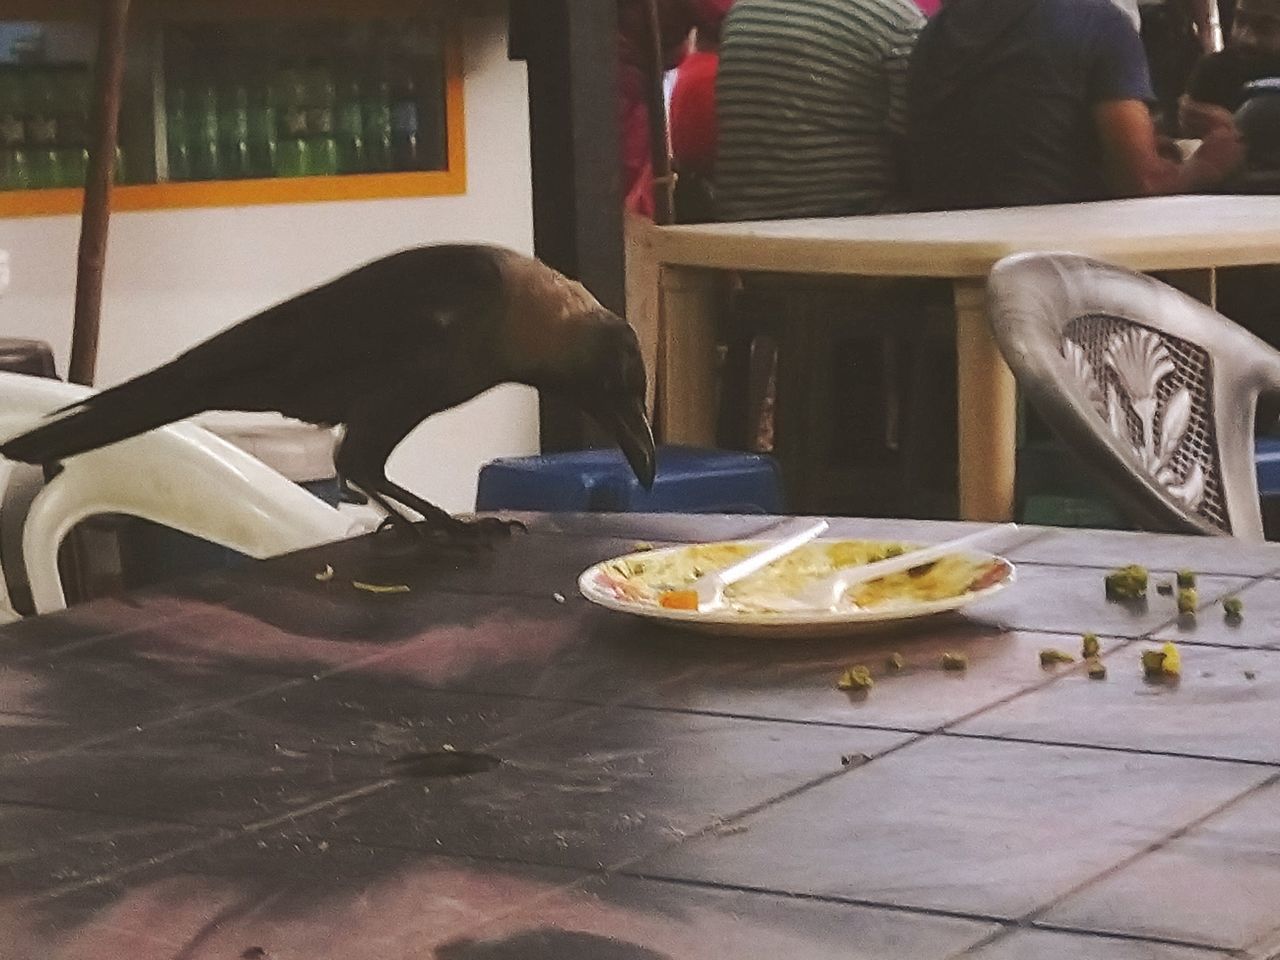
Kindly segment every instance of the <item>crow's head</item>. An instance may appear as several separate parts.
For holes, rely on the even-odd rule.
[[[650,489],[655,473],[654,437],[646,414],[646,374],[636,334],[627,322],[604,307],[582,286],[533,259],[508,254],[503,266],[507,304],[499,338],[505,368],[510,378],[560,396],[577,405],[614,436],[641,484]]]
[[[653,435],[646,412],[646,374],[636,334],[629,324],[607,310],[602,309],[592,318],[579,324],[567,351],[568,369],[567,394],[588,414],[613,435],[642,485],[647,489],[651,488],[655,473],[655,452]]]

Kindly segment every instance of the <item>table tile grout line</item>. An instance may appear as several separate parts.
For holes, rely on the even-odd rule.
[[[280,681],[261,689],[227,698],[213,701],[188,709],[165,715],[147,723],[118,728],[92,738],[47,751],[23,754],[16,753],[0,754],[0,765],[15,759],[24,760],[35,757],[41,760],[58,757],[85,749],[124,740],[138,734],[165,728],[173,724],[198,718],[209,713],[248,703],[261,698],[306,685],[351,674],[353,670],[376,663],[398,653],[380,652],[353,662],[342,664],[301,677],[278,674],[260,674]],[[619,704],[612,701],[601,703],[570,698],[536,697],[518,694],[496,693],[424,685],[423,692],[479,696],[501,696],[525,700],[594,708],[607,707]]]
[[[21,654],[9,663],[16,666],[47,658],[56,659],[68,654],[74,654],[101,644],[144,632],[150,632],[159,627],[169,627],[208,614],[208,610],[184,611],[172,614],[144,627],[129,626],[104,635],[89,637]],[[19,624],[34,616],[12,622]],[[4,649],[3,642],[0,642],[0,652]]]
[[[1243,955],[1251,960],[1277,960],[1280,956],[1280,926],[1276,926],[1252,941],[1244,948]]]
[[[1199,942],[1156,936],[1148,936],[1130,933],[1100,931],[1083,928],[1060,927],[1049,925],[1025,925],[1016,921],[1000,920],[1001,928],[973,944],[947,956],[944,960],[963,960],[977,955],[978,951],[1005,940],[1020,932],[1037,931],[1068,934],[1085,938],[1123,941],[1129,943],[1176,947],[1208,952],[1224,958],[1239,958],[1247,960],[1243,952]]]
[[[399,781],[383,779],[319,800],[307,805],[235,828],[223,827],[210,828],[215,834],[200,841],[184,844],[125,866],[49,890],[37,897],[36,902],[48,902],[81,890],[107,883],[151,866],[158,866],[183,856],[209,849],[230,841],[251,836],[289,821],[315,814],[341,803],[371,795]]]
[[[335,665],[312,674],[308,677],[288,674],[260,674],[265,678],[281,678],[280,682],[253,692],[213,702],[163,717],[142,726],[141,730],[150,730],[162,728],[176,722],[193,719],[208,712],[251,701],[256,698],[304,684],[309,680],[313,682],[354,673],[361,668],[401,655],[404,651],[378,651],[367,656],[345,663]],[[93,746],[100,746],[141,731],[137,725],[132,729],[122,728],[39,755],[42,757],[56,756]],[[517,694],[511,694],[524,699],[606,706],[630,706],[624,700],[596,702],[572,698],[540,697]],[[1123,640],[1149,638],[1177,623],[1179,618],[1175,617],[1151,630],[1141,634],[1107,634]],[[1055,631],[1032,628],[1015,628],[1005,625],[1003,629],[1054,635],[1074,635],[1065,631]],[[482,692],[445,687],[426,687],[432,690],[449,693]],[[1201,645],[1234,649],[1256,649],[1267,650],[1272,648],[1239,647],[1222,644],[1205,643]],[[102,640],[95,639],[62,650],[73,650],[96,645]],[[660,689],[678,682],[680,677],[658,683],[655,689]],[[179,615],[163,622],[179,621],[200,615],[194,613],[189,615]],[[1266,578],[1255,578],[1246,583],[1246,588],[1263,582]],[[1048,531],[1033,537],[1025,542],[1030,543],[1052,532]],[[133,631],[122,631],[101,639],[108,639]],[[1216,596],[1203,607],[1212,606],[1220,598]],[[635,705],[640,709],[662,709],[666,708]],[[1038,690],[1042,685],[1038,685],[1028,690]],[[892,727],[884,727],[891,730],[899,729]],[[747,715],[742,719],[753,719]],[[24,662],[24,658],[19,658],[19,662]]]
[[[726,717],[738,719],[857,729],[870,729],[910,733],[939,732],[1023,696],[1043,689],[1071,671],[1063,671],[1041,684],[1035,684],[928,731],[891,725],[857,724],[747,714],[637,703],[625,697],[596,701],[573,697],[544,696],[486,689],[482,687],[422,686],[423,691],[456,695],[496,696],[539,702],[603,708],[623,707],[629,709]],[[307,684],[354,674],[357,669],[400,654],[381,651],[366,658],[303,677],[280,674],[261,674],[265,678],[279,678],[280,682],[265,688],[169,714],[145,724],[123,727],[36,755],[42,760],[126,739],[138,733],[164,728],[170,725]],[[1176,641],[1184,645],[1231,651],[1280,652],[1276,647],[1245,646],[1184,639]],[[1106,634],[1123,642],[1115,650],[1140,642],[1161,639],[1153,636],[1165,628],[1161,627],[1140,635],[1113,633]],[[1055,636],[1077,636],[1073,632],[1004,627],[1012,632],[1023,632]],[[692,667],[684,673],[656,684],[653,690],[658,691],[677,684],[696,668]],[[29,758],[33,754],[12,753],[0,754],[0,763]]]
[[[1160,850],[1244,801],[1275,786],[1280,782],[1280,769],[1265,779],[1165,835],[1055,897],[1019,918],[1019,923],[1031,927],[1039,927],[1038,919],[1071,897],[1116,874],[1150,854]],[[1212,949],[1225,950],[1235,950],[1217,945]]]
[[[907,905],[874,899],[794,891],[735,883],[692,879],[637,872],[623,872],[620,876],[654,883],[700,889],[753,894],[799,901],[851,906],[904,914],[994,924],[1001,928],[989,937],[962,949],[955,957],[960,957],[1015,930],[1041,928],[1019,926],[1018,921],[996,915],[953,909]],[[1107,932],[1084,929],[1064,928],[1062,932],[1068,932],[1095,939],[1116,939],[1139,943],[1149,943],[1198,949],[1208,949],[1227,954],[1233,952],[1196,942],[1171,938]]]
[[[1057,741],[1007,735],[983,734],[944,730],[935,735],[949,739],[1011,744],[1016,744],[1076,750],[1090,750],[1123,755],[1177,759],[1275,769],[1280,773],[1280,760],[1265,760],[1207,755],[1145,748],[1125,747],[1066,741]]]

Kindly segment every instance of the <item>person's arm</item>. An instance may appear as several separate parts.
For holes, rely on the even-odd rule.
[[[1215,128],[1207,134],[1200,148],[1182,164],[1163,157],[1159,151],[1155,127],[1145,103],[1139,100],[1113,100],[1097,104],[1094,109],[1094,117],[1103,157],[1105,179],[1116,197],[1143,196],[1194,192],[1220,184],[1239,168],[1244,158],[1244,149],[1235,126]]]
[[[1196,99],[1189,93],[1180,98],[1178,106],[1178,127],[1183,136],[1194,138],[1203,138],[1216,128],[1229,128],[1234,125],[1234,117],[1230,110],[1217,104]]]

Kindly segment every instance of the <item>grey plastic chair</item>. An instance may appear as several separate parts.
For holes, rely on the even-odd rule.
[[[995,264],[988,281],[988,314],[998,343],[1025,396],[1053,430],[1101,480],[1135,524],[1150,530],[1264,539],[1254,460],[1255,409],[1260,394],[1280,392],[1280,353],[1211,308],[1155,279],[1070,253],[1018,254]]]

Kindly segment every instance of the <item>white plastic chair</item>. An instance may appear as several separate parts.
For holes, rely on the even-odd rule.
[[[161,524],[259,559],[338,540],[363,532],[364,524],[338,511],[253,457],[202,428],[184,421],[115,444],[66,459],[60,472],[40,490],[31,503],[22,530],[22,556],[36,613],[64,609],[66,601],[57,563],[58,547],[76,524],[90,516],[109,513],[124,514]],[[91,389],[44,378],[0,372],[0,437],[12,437],[33,426],[42,416],[93,393]],[[0,584],[0,618],[15,615],[5,589]],[[0,485],[8,485],[14,465],[0,459]]]

